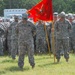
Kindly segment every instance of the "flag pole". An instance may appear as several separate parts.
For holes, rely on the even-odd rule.
[[[49,40],[47,31],[45,23],[44,22],[44,27],[46,35],[46,40],[48,47],[49,53],[51,58],[50,47]]]
[[[54,32],[54,23],[52,22],[51,34],[52,34],[51,38],[52,44],[51,42],[51,47],[53,52],[54,58],[54,64],[55,62],[55,56],[56,58],[55,51],[55,43]]]

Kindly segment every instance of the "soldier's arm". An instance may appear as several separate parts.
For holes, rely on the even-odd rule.
[[[12,27],[13,23],[11,23],[8,29],[9,29],[9,32],[12,33]]]
[[[58,23],[57,21],[54,25],[55,32],[58,32]]]
[[[4,30],[0,28],[0,38],[3,34],[4,36]]]
[[[19,24],[18,23],[15,27],[16,34],[18,34],[19,30],[18,28]]]
[[[72,30],[72,25],[69,21],[68,24],[68,29],[70,33]]]
[[[34,24],[32,24],[32,33],[34,37],[36,34],[36,28]]]

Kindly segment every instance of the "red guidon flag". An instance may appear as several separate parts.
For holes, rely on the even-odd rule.
[[[42,0],[42,1],[33,7],[32,9],[28,10],[29,13],[31,13],[29,14],[33,16],[34,23],[35,22],[38,20],[48,21],[52,21],[53,20],[53,16],[52,5],[52,0]]]

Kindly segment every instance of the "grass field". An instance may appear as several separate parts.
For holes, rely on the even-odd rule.
[[[10,57],[6,56],[0,57],[0,75],[75,75],[75,55],[74,54],[70,54],[70,58],[68,64],[65,60],[64,57],[61,57],[61,60],[59,64],[55,63],[54,62],[53,56],[50,57],[49,55],[39,55],[41,56],[36,55],[35,58],[35,62],[36,64],[34,69],[33,70],[28,62],[28,58],[26,55],[25,61],[24,70],[22,71],[18,68],[17,61],[18,63],[18,58],[17,56],[16,60],[12,60]]]

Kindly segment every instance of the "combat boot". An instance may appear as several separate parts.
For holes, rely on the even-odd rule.
[[[13,57],[11,58],[14,60],[17,58]]]
[[[32,65],[32,70],[35,66],[36,65]]]
[[[19,66],[19,68],[22,72],[23,71],[23,67]]]
[[[57,59],[57,63],[61,62],[60,61],[60,59]]]
[[[66,62],[68,62],[68,59],[66,59]]]

